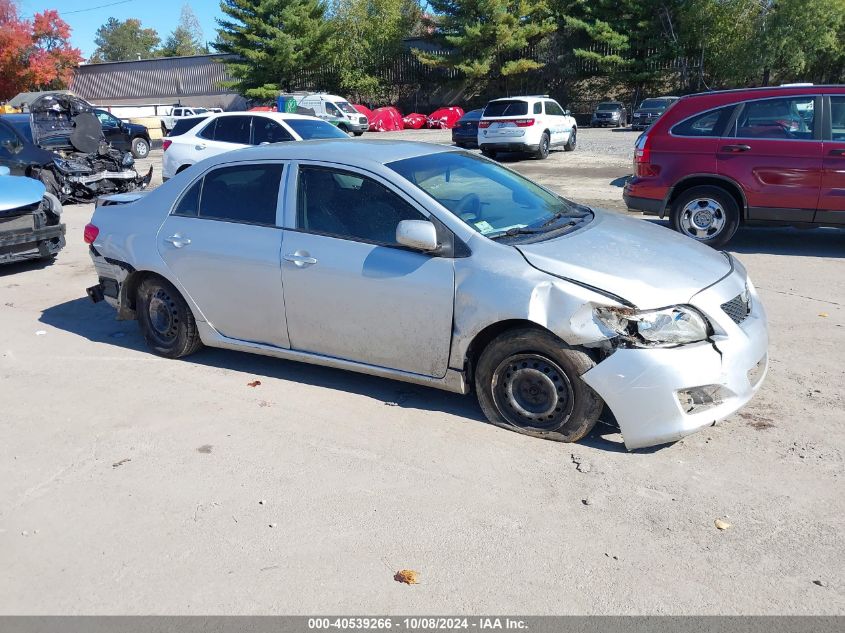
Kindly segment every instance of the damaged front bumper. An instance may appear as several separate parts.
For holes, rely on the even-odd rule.
[[[58,253],[65,245],[65,224],[54,225],[20,231],[4,231],[0,227],[0,264],[8,263],[30,259],[48,258]],[[29,220],[28,216],[22,217]]]
[[[602,397],[617,419],[628,450],[672,442],[725,418],[746,404],[761,386],[767,370],[768,331],[765,312],[752,285],[747,281],[751,302],[750,312],[736,322],[724,307],[743,294],[747,285],[744,271],[735,271],[725,279],[695,295],[689,303],[708,316],[715,331],[709,341],[669,348],[638,349],[619,348],[581,378]]]

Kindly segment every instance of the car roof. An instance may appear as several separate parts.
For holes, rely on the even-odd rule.
[[[527,101],[534,100],[555,100],[548,95],[523,95],[521,96],[516,96],[499,98],[491,100],[487,103],[491,103],[499,101],[506,101],[523,100]]]
[[[292,143],[277,143],[250,147],[223,153],[207,160],[217,163],[236,162],[254,160],[309,160],[340,163],[356,166],[366,166],[383,165],[399,160],[440,153],[462,151],[454,147],[431,143],[386,139],[347,139],[337,138],[303,141]]]
[[[235,112],[227,112],[211,113],[207,118],[208,122],[213,119],[241,115],[256,116],[284,121],[285,120],[299,119],[306,120],[324,120],[317,117],[308,115],[303,115],[292,113],[268,111],[237,111]]]

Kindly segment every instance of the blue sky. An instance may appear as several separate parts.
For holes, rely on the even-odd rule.
[[[144,27],[155,29],[163,41],[176,26],[184,0],[125,0],[119,4],[108,5],[121,0],[18,0],[20,16],[31,17],[34,13],[48,9],[57,9],[61,16],[72,28],[72,44],[81,49],[86,60],[96,48],[93,42],[97,29],[111,17],[123,20],[130,18],[139,18]],[[200,21],[205,41],[213,41],[216,36],[216,25],[215,18],[221,16],[218,0],[194,0],[188,2]]]

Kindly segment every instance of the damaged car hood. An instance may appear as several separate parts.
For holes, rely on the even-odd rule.
[[[625,217],[616,213],[597,210],[594,220],[584,228],[573,233],[545,241],[515,246],[532,266],[553,275],[615,295],[641,309],[659,308],[688,302],[693,295],[729,274],[732,268],[728,258],[720,252],[651,222]]]
[[[34,143],[45,149],[52,150],[73,150],[89,154],[97,152],[99,145],[104,139],[102,128],[91,106],[85,101],[72,95],[57,93],[52,93],[41,96],[31,103],[29,108]]]

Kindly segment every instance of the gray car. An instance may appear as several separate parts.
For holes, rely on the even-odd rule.
[[[759,388],[767,367],[767,318],[754,288],[738,260],[650,223],[572,203],[491,160],[449,147],[411,142],[326,140],[261,146],[222,154],[196,164],[150,193],[105,197],[84,232],[100,282],[87,290],[94,301],[106,299],[123,319],[136,319],[151,350],[170,358],[184,357],[206,345],[353,370],[462,393],[475,391],[483,411],[494,425],[558,441],[577,441],[589,432],[605,407],[613,413],[629,449],[672,441],[723,418],[745,404]]]

